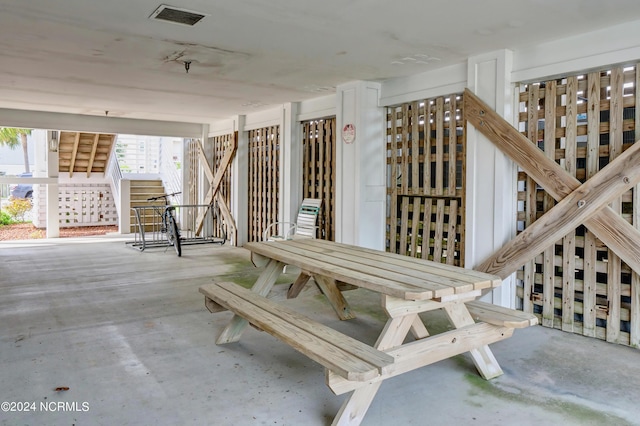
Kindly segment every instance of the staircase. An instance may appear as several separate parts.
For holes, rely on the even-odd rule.
[[[161,179],[153,180],[140,180],[136,179],[130,181],[130,207],[141,207],[164,206],[164,200],[159,200],[151,202],[146,199],[164,194],[166,193]],[[147,208],[143,209],[139,209],[141,216],[140,221],[145,224],[145,231],[151,231],[154,225],[161,221],[160,217],[156,214],[152,208]],[[130,209],[130,216],[131,232],[136,232],[137,220],[133,209]]]

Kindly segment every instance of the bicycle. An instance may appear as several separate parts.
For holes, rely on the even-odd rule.
[[[155,201],[162,199],[164,200],[164,206],[152,206],[156,214],[162,218],[162,225],[161,232],[166,234],[168,245],[173,246],[179,258],[181,255],[181,248],[180,233],[175,216],[175,206],[172,206],[169,202],[169,197],[171,197],[179,194],[182,192],[177,192],[169,194],[165,194],[147,199],[148,202]]]

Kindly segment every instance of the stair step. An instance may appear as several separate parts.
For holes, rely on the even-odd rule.
[[[140,185],[140,184],[145,185],[149,185],[149,186],[153,185],[158,186],[162,186],[162,180],[158,179],[133,179],[135,180],[130,180],[130,184],[133,186]]]
[[[130,188],[130,192],[131,194],[135,194],[148,193],[157,195],[160,194],[164,194],[164,187],[160,186],[159,187],[151,186],[142,186],[138,187],[132,187]]]

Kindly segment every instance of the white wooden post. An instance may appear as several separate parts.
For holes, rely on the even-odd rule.
[[[339,86],[337,90],[337,112],[336,125],[337,131],[336,152],[337,182],[339,182],[336,192],[336,241],[380,250],[384,250],[386,212],[386,158],[385,115],[384,108],[379,107],[380,84],[360,81]],[[348,125],[349,130],[355,130],[354,137],[343,137],[343,128]]]
[[[514,163],[493,144],[469,124],[467,131],[467,198],[466,221],[467,225],[466,238],[466,266],[471,267],[479,264],[515,236],[516,226],[515,222],[517,194],[515,185],[517,168]],[[468,58],[468,88],[508,121],[513,122],[513,92],[511,79],[512,53],[508,49]],[[515,307],[515,278],[511,276],[503,280],[503,285],[485,297],[495,304],[507,307]]]

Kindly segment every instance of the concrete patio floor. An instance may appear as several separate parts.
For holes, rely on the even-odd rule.
[[[156,249],[139,252],[125,245],[123,236],[0,243],[0,402],[12,402],[16,411],[0,411],[1,425],[329,425],[346,395],[336,396],[324,385],[324,368],[269,335],[250,328],[239,343],[217,346],[215,339],[230,317],[228,312],[209,314],[197,287],[215,279],[250,284],[260,271],[251,265],[247,250],[214,245],[186,246],[180,259],[172,250]],[[514,336],[491,347],[506,374],[488,382],[479,377],[469,356],[465,354],[385,381],[365,418],[363,425],[640,425],[640,351],[538,326],[516,331]],[[310,290],[288,304],[311,317],[372,344],[386,320],[375,295],[360,289],[346,293],[358,319],[341,323],[321,296]],[[439,313],[431,313],[426,320],[437,329],[446,330],[448,321]],[[280,294],[296,278],[293,270],[281,278]]]

